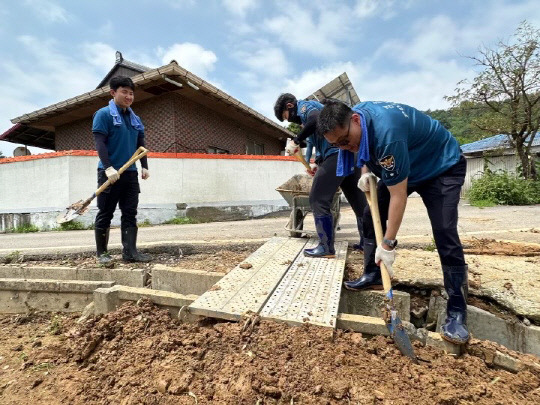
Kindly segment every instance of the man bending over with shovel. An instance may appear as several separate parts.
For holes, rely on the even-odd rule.
[[[92,130],[95,140],[97,152],[100,160],[98,166],[98,187],[110,179],[113,184],[97,196],[98,213],[95,220],[95,234],[98,262],[105,265],[112,260],[107,252],[110,224],[118,204],[122,213],[121,220],[121,236],[123,248],[122,256],[125,261],[134,262],[147,262],[151,260],[150,256],[138,252],[136,246],[138,228],[136,220],[140,189],[138,181],[137,169],[134,163],[120,176],[117,170],[127,162],[139,147],[145,145],[144,136],[144,127],[139,117],[135,115],[130,106],[134,100],[134,93],[135,85],[129,77],[117,76],[110,80],[110,93],[113,98],[106,107],[101,108],[94,114]],[[149,176],[147,159],[145,155],[141,160],[142,172],[142,179],[146,180]]]
[[[354,246],[362,250],[362,227],[361,220],[366,203],[365,195],[357,189],[356,184],[361,174],[360,169],[355,169],[345,175],[336,173],[339,149],[329,144],[322,135],[316,133],[318,115],[323,105],[317,101],[297,100],[295,96],[289,93],[279,95],[274,107],[275,116],[281,121],[285,120],[299,124],[303,126],[301,131],[287,146],[286,151],[292,156],[300,150],[300,145],[309,137],[311,144],[315,146],[318,157],[316,163],[308,173],[314,177],[310,195],[310,205],[313,212],[317,233],[319,237],[319,243],[317,247],[303,250],[306,257],[335,257],[334,240],[334,222],[330,208],[335,194],[340,186],[356,216],[360,239],[360,244]]]
[[[457,344],[467,343],[469,336],[466,322],[467,316],[468,268],[465,262],[462,245],[457,230],[459,198],[466,172],[466,161],[455,138],[440,123],[412,107],[402,104],[383,102],[362,102],[351,108],[341,102],[329,100],[319,115],[318,129],[330,143],[342,149],[343,160],[351,165],[365,166],[357,187],[364,191],[369,191],[369,177],[376,175],[380,180],[377,187],[377,195],[384,238],[380,245],[376,247],[373,223],[368,206],[365,211],[363,219],[365,243],[364,248],[364,274],[357,280],[345,282],[345,288],[355,291],[370,288],[382,288],[381,272],[376,263],[383,262],[390,272],[396,256],[397,234],[402,221],[408,195],[416,191],[421,197],[427,209],[443,271],[445,289],[448,294],[447,317],[442,329],[442,338]]]

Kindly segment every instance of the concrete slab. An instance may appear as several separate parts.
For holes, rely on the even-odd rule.
[[[335,246],[336,252],[336,258],[330,259],[306,257],[302,254],[297,257],[262,309],[260,314],[263,319],[272,319],[285,322],[291,325],[300,325],[307,322],[313,324],[326,327],[335,328],[341,292],[341,288],[347,253],[348,242],[337,242]],[[312,237],[305,248],[315,247],[318,243],[318,239]]]
[[[426,339],[426,345],[432,346],[442,350],[446,353],[458,356],[462,353],[462,346],[451,343],[443,339],[439,333],[432,332],[428,332]]]
[[[113,285],[113,282],[94,281],[36,280],[6,279],[0,279],[0,313],[27,313],[33,311],[60,312],[81,312],[88,304],[92,302],[94,290],[101,287],[109,287]]]
[[[259,313],[264,304],[291,264],[296,258],[306,243],[305,239],[274,237],[267,242],[231,271],[188,307],[191,314],[234,320],[238,320],[247,312]]]
[[[125,302],[138,300],[144,298],[148,299],[155,304],[168,310],[173,317],[177,317],[180,309],[185,306],[189,305],[199,297],[195,295],[185,295],[164,291],[160,291],[143,288],[138,288],[122,286],[115,286],[108,288],[100,288],[94,291],[95,314],[103,314],[113,311]]]
[[[117,284],[135,287],[143,287],[146,285],[147,275],[145,269],[119,269],[97,268],[82,269],[67,267],[52,267],[30,266],[26,267],[9,265],[0,265],[0,279],[6,278],[29,279],[77,280],[94,281],[113,281]]]
[[[339,312],[342,313],[361,315],[372,317],[382,318],[381,310],[385,296],[384,292],[371,290],[365,291],[350,291],[343,288],[341,291],[341,298],[339,306]],[[399,316],[402,321],[410,321],[410,294],[405,292],[393,290],[394,300],[394,304]]]
[[[224,273],[210,272],[202,270],[198,270],[178,268],[157,264],[152,268],[152,288],[156,290],[160,290],[173,292],[181,294],[189,294],[202,295],[221,279],[226,275]]]
[[[339,313],[337,317],[336,326],[337,328],[345,330],[352,330],[356,332],[359,332],[370,335],[380,335],[389,336],[389,331],[383,319],[381,318],[359,315],[343,313]]]

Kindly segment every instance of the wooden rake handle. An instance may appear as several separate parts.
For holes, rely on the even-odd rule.
[[[145,148],[141,146],[137,150],[131,158],[118,170],[118,174],[120,175],[126,170],[133,164],[140,159],[148,154],[149,151]],[[103,192],[106,188],[110,186],[111,182],[108,180],[100,186],[95,192],[95,196],[97,196]]]
[[[370,191],[366,193],[367,201],[370,207],[371,214],[375,232],[377,247],[381,244],[383,240],[383,233],[378,203],[377,194],[377,185],[374,176],[369,176],[369,187]],[[380,264],[383,286],[385,293],[391,290],[392,286],[390,277],[387,269],[382,260]]]

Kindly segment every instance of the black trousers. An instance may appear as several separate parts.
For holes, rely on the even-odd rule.
[[[458,215],[458,207],[461,189],[464,183],[466,171],[466,159],[462,155],[458,163],[437,177],[416,186],[408,187],[407,191],[408,195],[416,191],[420,195],[427,210],[431,224],[435,242],[440,259],[442,265],[453,266],[464,266],[465,262],[462,245],[457,231]],[[380,180],[377,187],[378,201],[383,232],[385,232],[390,200],[390,194],[388,188]],[[369,206],[364,211],[363,224],[364,238],[375,239],[375,234]],[[375,266],[374,255],[369,260],[369,266]]]
[[[322,216],[331,215],[330,209],[334,195],[340,186],[357,218],[361,219],[366,205],[366,198],[363,192],[357,188],[357,184],[361,174],[361,168],[355,168],[354,174],[344,177],[337,177],[336,173],[338,154],[335,153],[324,160],[319,166],[314,178],[310,195],[310,205],[314,216]]]
[[[120,176],[119,180],[102,192],[97,198],[98,213],[95,220],[95,228],[108,229],[118,204],[121,211],[121,225],[122,229],[129,228],[137,226],[136,217],[140,190],[137,171],[126,171]],[[98,169],[98,187],[102,185],[107,179],[104,169]]]

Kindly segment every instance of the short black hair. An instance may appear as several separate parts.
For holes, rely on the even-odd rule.
[[[317,129],[318,133],[324,136],[326,133],[331,132],[338,127],[345,127],[353,112],[349,106],[341,101],[333,99],[327,99],[321,103],[325,105],[321,111],[318,118]]]
[[[277,119],[282,122],[283,120],[282,116],[287,104],[290,103],[296,104],[297,100],[296,98],[293,94],[289,93],[282,93],[277,99],[274,106],[274,112]]]
[[[135,90],[135,86],[131,78],[124,76],[116,76],[112,78],[111,77],[109,84],[109,85],[111,89],[116,91],[119,87],[128,87],[132,89],[133,91]]]

